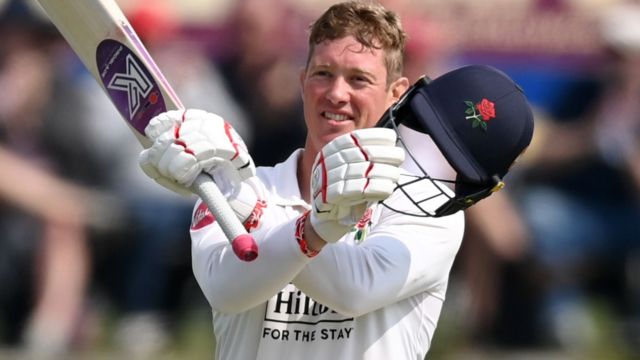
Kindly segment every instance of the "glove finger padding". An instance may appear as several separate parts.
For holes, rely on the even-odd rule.
[[[162,134],[171,129],[173,129],[183,121],[183,115],[185,114],[185,110],[171,110],[166,112],[162,113],[151,119],[145,129],[145,133],[146,137],[153,141],[154,141]]]
[[[144,173],[150,178],[152,179],[162,186],[170,190],[183,196],[189,196],[193,194],[189,189],[182,185],[174,181],[169,180],[168,178],[159,173],[156,167],[149,159],[149,155],[150,151],[148,149],[142,151],[139,157],[139,164]]]
[[[231,125],[227,123],[220,117],[214,114],[198,111],[199,117],[187,116],[185,121],[177,131],[176,138],[182,142],[202,164],[203,170],[211,173],[215,167],[221,163],[226,161],[230,162],[243,180],[255,175],[255,167],[244,142]]]
[[[332,168],[327,167],[327,183],[336,183],[342,180],[359,179],[367,178],[368,179],[389,179],[396,182],[399,177],[400,169],[396,166],[370,162],[360,162],[362,163],[350,164],[342,164]]]
[[[335,138],[322,149],[325,150],[326,157],[335,152],[354,147],[365,147],[371,145],[395,146],[397,138],[395,131],[383,128],[370,128],[366,129],[359,129]]]
[[[153,118],[145,129],[145,133],[154,143],[140,154],[139,163],[145,173],[161,185],[177,193],[186,194],[200,172],[206,172],[214,176],[222,193],[237,200],[240,193],[234,191],[235,187],[240,186],[242,181],[255,176],[255,167],[243,141],[233,128],[218,115],[196,109],[167,111]],[[234,210],[239,216],[246,213],[246,208],[254,206],[253,196],[247,195],[245,190],[237,204],[239,208]],[[250,186],[246,188],[253,191]]]
[[[393,191],[400,175],[399,167],[404,159],[404,150],[396,146],[396,133],[390,129],[373,128],[359,130],[337,137],[323,148],[316,158],[312,172],[311,190],[314,208],[311,218],[312,224],[320,236],[327,241],[336,241],[333,235],[342,231],[342,235],[350,229],[343,227],[348,224],[352,225],[363,215],[367,203],[386,199]]]
[[[404,161],[404,151],[395,145],[396,134],[393,130],[376,128],[359,130],[339,137],[327,144],[317,156],[312,175],[312,192],[315,202],[338,204],[344,202],[353,203],[382,200],[390,195],[400,176],[399,166]]]
[[[151,147],[147,150],[147,158],[149,163],[154,165],[159,173],[163,176],[186,187],[190,186],[202,169],[196,158],[182,146],[175,143],[171,130],[159,136]]]
[[[387,145],[383,146],[379,145],[373,145],[369,146],[362,146],[362,150],[368,155],[369,161],[381,164],[387,164],[392,165],[397,167],[403,162],[405,157],[405,153],[403,149],[399,147],[392,145]]]
[[[392,194],[398,180],[382,179],[351,179],[329,186],[327,193],[327,199],[326,203],[338,205],[351,205],[365,202],[380,201],[385,199]]]

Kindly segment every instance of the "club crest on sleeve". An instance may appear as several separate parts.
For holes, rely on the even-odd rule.
[[[476,103],[469,101],[463,101],[468,106],[465,112],[467,120],[471,120],[473,128],[479,127],[483,129],[481,130],[487,131],[487,123],[492,119],[496,117],[495,104],[491,101],[485,98],[483,98],[480,102]]]
[[[369,228],[371,225],[371,220],[373,212],[373,208],[367,208],[365,212],[359,221],[355,225],[352,229],[353,232],[355,232],[354,239],[356,243],[360,243],[366,239],[368,232]]]
[[[202,228],[215,222],[215,218],[208,208],[205,202],[201,202],[195,211],[193,215],[191,226],[191,230],[197,230]]]

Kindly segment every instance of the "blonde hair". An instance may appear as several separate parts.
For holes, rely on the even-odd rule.
[[[398,15],[379,4],[371,2],[355,1],[349,1],[333,5],[328,9],[310,26],[309,49],[306,65],[308,65],[316,46],[324,41],[340,39],[351,35],[367,49],[382,49],[386,55],[384,59],[387,70],[387,85],[403,75],[403,60],[406,34],[403,29]]]

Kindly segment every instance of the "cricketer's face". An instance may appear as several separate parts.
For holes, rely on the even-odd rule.
[[[384,50],[364,48],[352,35],[343,38],[318,44],[310,58],[307,68],[301,74],[301,83],[304,106],[304,113],[307,130],[307,149],[316,152],[335,137],[357,129],[372,127],[378,122],[385,110],[395,102],[408,87],[408,79],[403,77],[387,86],[387,71],[384,61]]]

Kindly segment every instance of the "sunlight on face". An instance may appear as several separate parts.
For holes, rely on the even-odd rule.
[[[387,71],[384,61],[384,52],[380,49],[366,49],[352,36],[318,44],[310,59],[307,69],[302,72],[301,76],[305,121],[308,129],[307,144],[316,151],[337,136],[358,129],[371,127],[375,125],[388,107],[401,95],[408,85],[408,79],[402,78],[387,86]]]

